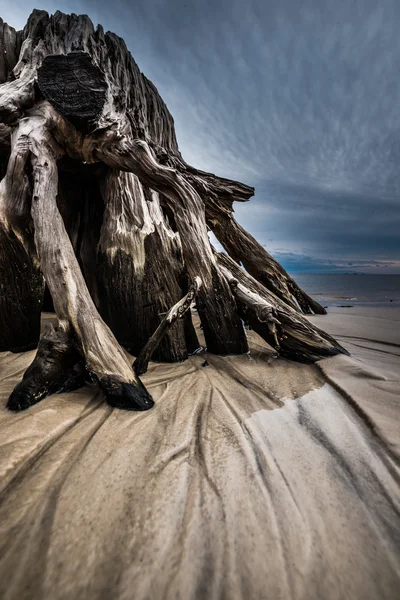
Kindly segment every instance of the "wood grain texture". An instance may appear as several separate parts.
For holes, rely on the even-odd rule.
[[[306,314],[326,314],[326,310],[321,305],[302,290],[295,281],[275,259],[242,227],[236,221],[231,214],[221,212],[207,221],[211,229],[228,254],[237,262],[242,264],[251,275],[288,305]]]
[[[165,222],[157,193],[143,187],[138,178],[133,174],[110,169],[104,173],[100,187],[105,206],[96,259],[98,267],[99,309],[121,344],[133,354],[137,356],[172,304],[176,303],[182,295],[180,279],[185,274],[179,237]],[[185,338],[184,322],[180,322],[163,338],[154,355],[155,359],[170,362],[178,362],[186,359],[188,355]]]
[[[37,72],[37,80],[39,88],[45,98],[64,116],[79,127],[95,122],[100,115],[106,100],[107,86],[103,72],[93,63],[89,55],[84,52],[72,52],[66,55],[50,55],[46,56]]]
[[[30,214],[31,190],[26,168],[29,156],[29,147],[19,125],[9,140],[10,145],[8,161],[2,163],[3,177],[0,183],[0,351],[8,351],[18,352],[33,348],[37,345],[39,339],[40,321],[44,283],[33,239],[33,229]]]
[[[35,242],[42,270],[50,290],[59,322],[60,329],[74,334],[84,357],[88,373],[103,389],[111,405],[144,410],[151,408],[153,402],[133,372],[126,356],[118,344],[111,331],[101,319],[89,293],[57,205],[58,176],[55,158],[61,153],[51,136],[43,112],[39,111],[24,122],[24,129],[30,130],[30,147],[34,181],[31,213],[35,229]]]
[[[22,38],[22,32],[18,31],[11,27],[0,18],[0,84],[5,82],[9,77],[18,60],[21,48]]]
[[[47,396],[56,393],[72,391],[83,386],[86,377],[84,361],[80,352],[69,333],[61,328],[54,329],[51,324],[41,337],[38,349],[34,360],[25,372],[22,380],[14,389],[8,400],[7,409],[17,412],[24,410],[37,403]]]
[[[11,228],[5,227],[0,221],[0,351],[22,352],[36,347],[39,339],[40,329],[40,320],[44,282],[38,263],[28,252],[24,245]]]
[[[239,354],[247,352],[248,348],[242,323],[236,312],[236,305],[229,287],[221,276],[216,265],[207,233],[204,204],[194,188],[174,169],[159,164],[147,143],[141,140],[136,140],[132,143],[125,139],[116,147],[111,150],[103,149],[102,153],[98,152],[105,163],[113,167],[124,168],[136,174],[142,182],[164,195],[174,215],[182,246],[182,251],[189,278],[193,280],[199,275],[203,283],[198,295],[198,309],[209,351],[218,354]]]

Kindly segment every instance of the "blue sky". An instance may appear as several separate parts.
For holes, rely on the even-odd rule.
[[[250,203],[235,206],[237,219],[291,272],[360,271],[378,273],[400,272],[400,2],[396,0],[228,0],[141,0],[32,2],[23,0],[13,3],[0,1],[0,16],[11,25],[21,29],[34,6],[53,12],[58,9],[66,12],[87,13],[93,20],[123,37],[142,71],[155,83],[174,117],[180,149],[186,160],[195,166],[254,185],[257,193]]]

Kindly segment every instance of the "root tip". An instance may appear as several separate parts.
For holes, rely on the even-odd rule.
[[[40,394],[34,395],[26,388],[18,389],[18,386],[11,394],[6,405],[7,409],[13,412],[19,412],[25,410],[29,408],[41,400],[46,394],[45,392]]]
[[[124,410],[135,411],[146,411],[151,409],[154,405],[154,401],[141,382],[138,379],[136,383],[114,382],[105,382],[104,379],[101,383],[106,395],[107,402],[110,406]],[[113,383],[110,387],[109,383]]]

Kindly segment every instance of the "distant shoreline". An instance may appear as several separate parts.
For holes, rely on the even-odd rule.
[[[400,308],[400,275],[380,274],[374,274],[362,273],[360,277],[345,273],[341,274],[337,273],[318,274],[314,273],[300,273],[293,276],[302,288],[324,306],[328,308],[345,306],[349,307],[354,306]]]

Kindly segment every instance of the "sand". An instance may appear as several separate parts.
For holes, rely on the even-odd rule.
[[[230,357],[196,356],[179,365],[153,364],[143,379],[155,399],[156,407],[147,413],[128,413],[109,408],[95,389],[87,387],[75,393],[50,397],[24,413],[15,415],[5,410],[6,399],[35,354],[0,353],[0,598],[5,599],[125,599],[289,599],[294,600],[399,599],[400,591],[400,313],[399,309],[334,309],[326,316],[311,319],[336,337],[353,354],[323,360],[312,367],[272,358],[270,350],[255,334],[250,333],[251,356]]]

